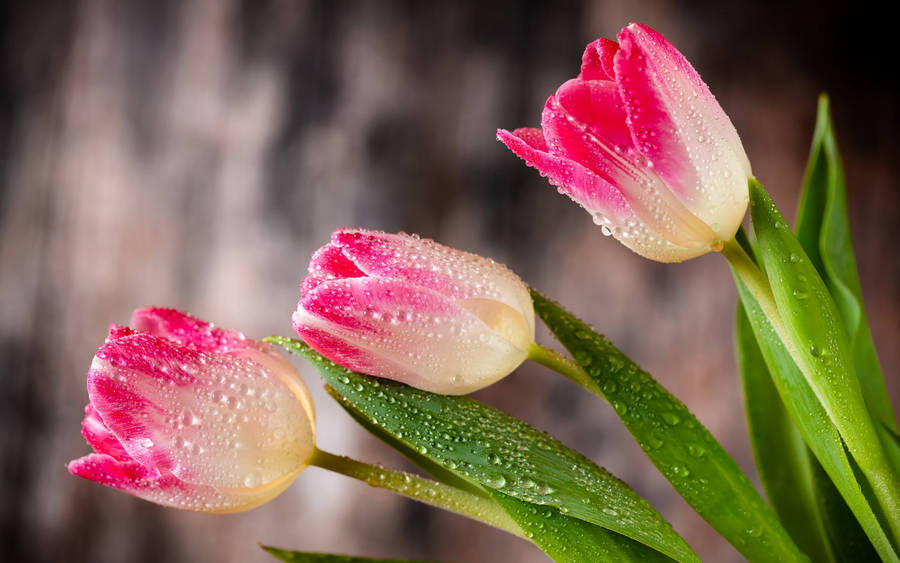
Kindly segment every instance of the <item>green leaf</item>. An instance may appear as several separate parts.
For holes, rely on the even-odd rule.
[[[749,181],[752,223],[757,236],[759,255],[763,264],[780,318],[771,321],[781,323],[776,327],[792,358],[801,371],[856,462],[865,475],[887,518],[893,539],[900,537],[900,482],[886,454],[866,405],[855,370],[842,320],[823,281],[765,190],[754,178]]]
[[[743,308],[738,305],[735,330],[736,352],[742,380],[750,439],[759,476],[768,497],[781,521],[804,553],[814,561],[833,561],[820,515],[813,483],[813,462],[817,464],[806,446],[802,436],[791,420],[772,381]]]
[[[596,384],[592,390],[608,400],[622,421],[653,463],[686,501],[709,523],[750,560],[803,561],[804,557],[780,523],[775,515],[731,457],[678,399],[673,396],[604,338],[580,320],[537,292],[532,290],[535,310],[554,335],[569,351]]]
[[[401,384],[354,373],[327,360],[300,341],[283,338],[267,339],[309,360],[341,398],[341,402],[361,414],[388,434],[445,469],[468,481],[529,503],[552,506],[569,516],[612,530],[653,548],[679,561],[698,561],[697,557],[686,543],[651,506],[624,483],[580,454],[532,427],[498,410],[467,397],[436,395]]]
[[[895,467],[900,467],[899,429],[890,401],[866,316],[850,233],[845,179],[829,109],[828,96],[822,95],[819,100],[817,121],[797,217],[796,228],[798,239],[832,295],[849,337],[852,357],[869,409],[881,426],[889,453],[895,456]]]
[[[565,516],[556,508],[527,503],[493,490],[494,498],[510,515],[539,547],[556,562],[581,563],[592,561],[608,561],[640,563],[658,561],[673,561],[668,557],[638,542],[616,533],[582,520]]]
[[[432,563],[424,560],[394,559],[385,559],[358,557],[323,553],[304,552],[281,549],[274,547],[261,545],[260,547],[279,560],[288,563]]]
[[[770,412],[776,413],[781,406],[786,409],[804,440],[834,484],[884,561],[899,561],[898,557],[855,477],[852,465],[846,454],[840,435],[809,384],[794,362],[766,315],[739,277],[735,273],[735,280],[743,307],[758,346],[781,401],[770,399],[756,416],[751,412],[750,417],[765,417]],[[783,518],[796,518],[781,512],[780,507],[792,501],[807,503],[810,491],[814,494],[823,526],[833,544],[833,555],[841,561],[847,546],[858,546],[857,556],[864,558],[870,551],[864,543],[856,540],[857,534],[853,525],[845,522],[842,512],[830,495],[821,493],[828,491],[817,472],[812,470],[809,486],[800,485],[793,492],[786,487],[778,487],[778,492],[769,494]],[[770,452],[767,466],[777,466],[779,453]],[[761,469],[764,484],[771,474]],[[755,454],[761,450],[760,443],[754,439]],[[781,463],[792,463],[791,458],[784,458]],[[770,448],[774,445],[769,441],[764,444]],[[764,400],[758,394],[753,400]],[[794,459],[801,467],[803,461]],[[787,468],[780,468],[783,474]],[[845,527],[841,529],[842,520]]]
[[[444,468],[427,456],[420,453],[401,440],[396,438],[371,420],[363,413],[357,410],[354,405],[345,401],[342,394],[329,385],[325,385],[325,389],[352,418],[366,430],[403,455],[439,482],[461,489],[486,498],[491,495],[481,486],[458,476],[454,473]]]
[[[342,397],[331,386],[326,386],[327,390],[352,417],[371,433],[399,451],[409,459],[434,477],[450,485],[459,486],[460,482],[495,500],[522,529],[530,539],[555,561],[577,563],[595,558],[599,554],[614,556],[616,561],[672,561],[668,557],[629,538],[590,523],[563,515],[557,508],[528,503],[495,491],[489,493],[482,488],[461,479],[451,472],[445,470],[427,457],[386,433],[350,405],[342,401]]]
[[[750,438],[760,479],[769,499],[781,520],[801,549],[814,561],[836,561],[831,545],[840,554],[844,553],[844,547],[852,547],[851,553],[857,558],[865,552],[877,557],[873,548],[825,472],[805,443],[803,436],[791,419],[773,382],[743,305],[738,305],[735,331],[736,349],[743,385]],[[844,528],[837,536],[826,533],[826,519],[831,523],[839,523]],[[785,369],[797,369],[792,364]]]
[[[344,401],[337,391],[326,385],[326,389],[353,418],[368,431],[394,448],[435,478],[449,485],[463,488],[482,495],[490,495],[516,522],[531,540],[555,561],[577,563],[594,559],[599,555],[606,555],[605,560],[632,561],[639,563],[645,561],[672,561],[668,557],[629,538],[590,523],[563,515],[557,508],[531,504],[495,491],[488,492],[483,488],[462,479],[438,465],[429,458],[394,438]]]

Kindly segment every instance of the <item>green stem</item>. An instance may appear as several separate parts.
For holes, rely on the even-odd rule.
[[[571,359],[551,349],[546,348],[534,342],[529,346],[527,359],[542,365],[566,377],[577,384],[595,393],[600,392],[600,388],[578,363]]]
[[[386,489],[415,500],[483,522],[517,536],[528,539],[516,522],[497,504],[493,500],[441,483],[402,471],[391,470],[343,456],[334,455],[316,448],[309,464],[362,481],[373,487]]]
[[[768,281],[765,275],[748,255],[736,239],[732,239],[724,243],[721,253],[728,261],[760,306],[776,332],[796,361],[797,354],[789,337],[780,314]]]

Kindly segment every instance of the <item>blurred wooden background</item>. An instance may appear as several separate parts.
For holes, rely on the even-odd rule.
[[[587,216],[494,140],[495,128],[538,124],[542,103],[559,83],[577,74],[582,47],[597,36],[611,37],[630,20],[646,22],[668,36],[699,69],[740,131],[755,171],[788,216],[793,215],[819,91],[830,91],[850,183],[851,218],[870,318],[894,399],[898,397],[900,274],[894,230],[900,222],[896,49],[888,23],[862,7],[811,2],[683,2],[610,0],[593,2],[431,2],[44,0],[2,7],[0,125],[0,560],[96,562],[267,561],[254,542],[312,550],[458,561],[543,561],[543,555],[523,541],[312,468],[275,501],[253,512],[213,517],[167,510],[67,475],[63,463],[89,451],[79,434],[86,369],[110,322],[126,322],[133,308],[153,304],[177,307],[255,337],[290,333],[289,318],[308,257],[338,226],[412,231],[507,263],[528,281],[579,312],[686,402],[748,472],[753,472],[730,337],[735,296],[728,270],[720,256],[707,256],[675,267],[649,263],[602,235]],[[740,557],[682,502],[634,445],[606,404],[537,366],[528,366],[477,396],[544,429],[626,479],[709,561],[735,561]],[[399,466],[403,462],[349,421],[323,392],[312,369],[299,365],[316,398],[322,448]]]

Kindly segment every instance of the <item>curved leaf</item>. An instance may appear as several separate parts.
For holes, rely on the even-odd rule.
[[[620,418],[650,459],[683,498],[709,523],[750,560],[801,561],[805,558],[766,503],[730,456],[684,405],[604,338],[579,319],[539,293],[532,290],[535,310],[554,335],[569,351],[595,384],[591,390],[609,401]]]
[[[736,348],[743,384],[750,439],[760,479],[772,504],[786,528],[804,552],[814,561],[877,561],[878,557],[872,545],[828,476],[806,444],[803,435],[793,422],[773,381],[744,308],[739,304],[736,317]],[[790,370],[799,375],[794,365],[778,367],[778,371]],[[838,440],[835,445],[843,447]]]
[[[673,561],[668,557],[642,544],[626,537],[579,519],[564,516],[557,508],[527,503],[493,490],[494,498],[510,515],[539,547],[557,563],[582,563],[590,561],[608,561],[641,563],[659,561]]]
[[[841,318],[826,287],[801,246],[767,193],[755,179],[749,181],[752,223],[757,236],[759,256],[764,266],[783,326],[780,330],[791,357],[801,371],[856,462],[866,477],[886,516],[893,538],[900,537],[900,481],[887,457],[867,408],[854,367]]]
[[[852,465],[846,454],[840,435],[806,379],[794,363],[788,351],[759,305],[739,277],[734,275],[739,295],[760,351],[780,397],[781,403],[788,412],[805,441],[840,493],[884,561],[900,561],[889,539],[863,493],[855,477]],[[837,511],[821,506],[819,512],[822,516],[826,532],[831,532],[842,519]],[[858,542],[848,540],[854,536],[853,527],[837,532],[835,556],[845,551],[841,546]],[[784,502],[791,502],[796,497],[802,500],[805,490],[797,491]],[[857,553],[863,557],[868,551],[863,545]],[[826,498],[816,498],[817,502],[832,503]],[[814,482],[808,486],[815,492],[818,488]],[[777,493],[790,495],[790,490]],[[778,460],[773,458],[772,463],[777,464]],[[816,479],[816,472],[810,478]]]
[[[845,179],[830,113],[828,97],[822,94],[819,100],[817,120],[796,221],[796,230],[798,239],[832,295],[850,339],[851,354],[862,389],[873,417],[881,424],[885,445],[894,459],[894,467],[900,467],[900,431],[890,401],[866,316],[850,233]]]
[[[469,481],[529,503],[554,507],[570,517],[577,518],[616,532],[653,548],[679,561],[697,561],[697,557],[685,542],[653,508],[623,482],[575,451],[532,427],[496,409],[464,396],[442,396],[415,389],[402,384],[354,373],[327,360],[300,341],[284,338],[266,339],[308,359],[341,398],[341,402],[350,406],[395,439],[403,442],[442,467]]]

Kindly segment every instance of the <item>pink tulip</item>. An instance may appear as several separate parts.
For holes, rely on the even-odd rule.
[[[523,361],[534,338],[534,313],[529,291],[522,281],[506,267],[494,261],[409,235],[345,229],[333,232],[331,243],[319,249],[311,259],[308,276],[302,283],[300,301],[291,321],[298,335],[327,358],[354,371],[400,381],[425,390],[445,394],[464,394],[484,387],[509,374]]]
[[[130,328],[112,325],[105,343],[98,351],[88,373],[87,384],[90,403],[86,406],[82,434],[96,452],[68,463],[68,470],[73,474],[165,506],[198,511],[222,513],[251,509],[278,495],[304,469],[314,450],[315,415],[309,392],[288,360],[269,346],[170,309],[149,308],[134,312]]]
[[[631,24],[618,34],[619,43],[600,38],[586,47],[579,76],[564,83],[547,101],[542,116],[542,129],[498,130],[498,139],[593,215],[596,223],[636,253],[664,263],[680,261],[720,248],[723,242],[732,239],[747,209],[750,165],[733,125],[690,63],[659,33],[641,24]]]

